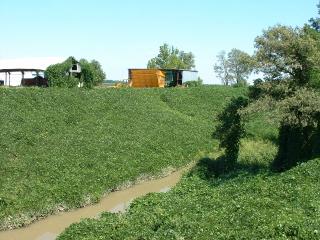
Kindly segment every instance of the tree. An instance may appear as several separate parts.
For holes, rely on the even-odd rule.
[[[249,75],[252,73],[254,64],[253,58],[248,54],[238,49],[232,49],[226,56],[226,52],[223,51],[217,56],[218,62],[214,67],[214,69],[218,77],[222,82],[225,85],[237,84],[238,85],[246,85]]]
[[[147,67],[150,69],[183,69],[190,70],[195,68],[195,58],[192,52],[187,53],[167,44],[163,44],[165,45],[160,46],[160,48],[158,56],[149,60]]]
[[[255,56],[259,64],[257,69],[265,74],[266,80],[274,80],[293,79],[297,85],[303,86],[311,80],[312,73],[319,70],[320,62],[320,47],[319,45],[320,35],[314,30],[307,26],[303,28],[295,28],[279,25],[278,25],[263,32],[263,35],[256,38],[255,42],[256,50]]]
[[[106,75],[102,68],[101,64],[96,60],[92,60],[91,63],[91,65],[94,71],[95,75],[95,82],[94,80],[95,85],[100,84],[105,80],[106,80]]]
[[[252,72],[253,70],[254,62],[251,56],[248,54],[240,50],[236,49],[232,49],[230,53],[229,51],[228,58],[228,62],[229,70],[231,77],[235,83],[236,82],[239,85],[246,85],[249,76]]]
[[[214,65],[214,71],[216,72],[217,76],[221,81],[223,84],[227,86],[231,84],[232,79],[229,72],[228,62],[226,57],[226,53],[224,50],[217,55],[217,59],[218,63]]]
[[[318,18],[311,18],[309,21],[311,25],[311,27],[315,29],[316,31],[320,32],[320,18],[316,17]],[[317,5],[318,9],[318,13],[320,16],[320,3]]]
[[[81,76],[81,80],[86,88],[91,88],[100,84],[105,80],[106,76],[102,69],[102,68],[99,62],[95,60],[93,60],[90,62],[85,59],[81,59],[79,62],[82,69]]]

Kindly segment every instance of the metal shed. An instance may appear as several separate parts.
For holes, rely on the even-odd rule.
[[[198,78],[198,71],[194,70],[175,69],[162,69],[163,72],[164,70],[166,77],[166,86],[169,87],[173,87],[180,86],[189,81],[197,80]]]

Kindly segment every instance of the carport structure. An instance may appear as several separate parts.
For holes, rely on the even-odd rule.
[[[14,68],[12,69],[0,69],[0,73],[4,73],[5,77],[4,81],[4,85],[9,86],[11,85],[11,74],[14,73],[21,73],[22,75],[22,81],[24,78],[24,76],[26,72],[34,72],[36,73],[36,77],[39,77],[39,73],[43,73],[46,71],[42,69],[24,68]]]

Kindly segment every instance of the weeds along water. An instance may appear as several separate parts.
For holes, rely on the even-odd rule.
[[[275,173],[270,171],[270,165],[277,152],[277,148],[272,141],[246,139],[242,141],[240,156],[236,168],[225,173],[221,164],[226,164],[221,155],[217,154],[199,160],[197,166],[187,174],[175,188],[167,193],[157,193],[138,199],[132,203],[128,212],[124,214],[114,214],[106,213],[99,219],[87,219],[68,228],[58,239],[62,240],[71,239],[185,239],[314,239],[319,239],[320,229],[319,210],[320,202],[319,197],[320,159],[315,159],[300,165],[284,173]]]

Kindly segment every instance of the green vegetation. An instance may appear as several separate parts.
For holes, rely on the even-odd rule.
[[[311,203],[317,206],[317,192],[313,191],[317,185],[317,172],[313,165],[305,171],[315,170],[310,174],[314,177],[305,182],[299,181],[305,177],[299,173],[304,171],[297,170],[286,174],[275,174],[269,171],[271,165],[277,153],[277,147],[273,140],[277,138],[276,128],[271,124],[266,123],[270,113],[257,114],[246,123],[247,137],[241,141],[238,161],[229,168],[230,162],[226,161],[222,151],[218,151],[218,142],[214,141],[210,152],[215,152],[214,156],[204,158],[198,161],[197,166],[170,192],[166,194],[152,194],[134,201],[128,212],[122,215],[105,213],[100,219],[83,221],[79,224],[74,224],[63,233],[59,239],[155,239],[220,239],[257,238],[263,236],[274,238],[285,236],[293,231],[303,235],[318,229],[313,224],[302,233],[298,230],[307,224],[300,219],[304,210],[308,210]],[[172,108],[184,102],[189,102],[183,108],[179,108],[179,113],[192,117],[196,114],[199,128],[203,124],[203,129],[207,129],[210,125],[214,131],[214,116],[218,117],[217,113],[210,115],[206,114],[212,104],[212,100],[203,100],[201,107],[198,111],[191,111],[197,101],[190,96],[183,94],[177,99],[171,94],[166,96],[162,95],[162,100]],[[286,215],[301,202],[303,203],[296,215],[293,211],[290,216]],[[293,183],[290,188],[284,187],[293,177],[298,178]],[[308,187],[308,203],[303,197],[303,191]],[[224,87],[219,89],[236,91],[237,88]],[[199,89],[209,91],[213,88],[190,88],[194,90]],[[316,211],[311,221],[316,220]],[[300,191],[296,191],[295,187],[299,187]],[[276,222],[272,219],[276,215]],[[225,118],[232,117],[227,114]],[[198,94],[204,93],[197,90]],[[243,106],[242,100],[239,105]],[[288,195],[289,199],[283,198]],[[180,91],[178,88],[173,91]]]
[[[223,85],[227,85],[245,86],[248,84],[247,81],[250,75],[254,69],[255,63],[254,58],[248,54],[238,49],[232,49],[227,55],[225,51],[220,52],[217,56],[217,62],[214,66],[214,70],[218,77],[221,81]]]
[[[147,67],[150,69],[183,69],[190,70],[195,68],[195,58],[193,53],[191,52],[186,53],[188,52],[181,51],[178,49],[165,43],[161,46],[160,47],[158,56],[148,61]]]
[[[103,194],[142,177],[155,176],[170,168],[179,168],[196,159],[204,152],[211,151],[215,141],[210,138],[214,128],[213,119],[231,98],[240,96],[247,92],[246,88],[205,87],[198,88],[172,89],[146,89],[142,90],[126,89],[96,89],[92,90],[55,88],[43,89],[0,89],[0,115],[1,129],[0,142],[1,146],[0,157],[0,229],[23,226],[40,217],[59,211],[79,207],[98,201]]]
[[[255,175],[240,171],[236,174],[215,178],[211,170],[212,160],[208,159],[200,162],[198,167],[181,181],[171,192],[167,193],[150,194],[146,197],[134,201],[127,214],[119,215],[106,213],[98,220],[85,220],[78,224],[74,224],[61,235],[59,240],[76,239],[82,240],[105,239],[222,239],[319,239],[320,229],[319,208],[320,204],[319,195],[320,159],[307,163],[285,173],[279,174],[260,173]],[[255,159],[263,160],[263,155],[254,154]]]
[[[203,81],[199,76],[197,80],[189,81],[185,82],[184,85],[186,87],[198,87],[203,86]]]
[[[45,72],[45,75],[48,80],[50,87],[59,87],[70,88],[77,87],[79,84],[86,88],[91,88],[100,84],[105,80],[106,76],[102,69],[102,67],[98,61],[94,60],[90,62],[85,59],[80,59],[79,63],[72,57],[70,57],[62,63],[56,64],[49,66]],[[76,64],[79,64],[81,68],[81,73],[70,73],[70,69]]]
[[[319,217],[320,207],[319,188],[320,170],[320,158],[299,165],[288,171],[281,173],[270,171],[278,152],[277,139],[277,129],[271,120],[269,125],[267,120],[275,116],[276,112],[257,112],[249,117],[244,126],[247,134],[241,141],[237,162],[227,161],[224,152],[218,151],[217,144],[214,156],[202,158],[190,173],[184,176],[182,180],[172,191],[165,193],[150,194],[134,201],[126,214],[118,214],[104,213],[100,219],[88,219],[71,226],[60,236],[59,240],[75,239],[83,240],[108,239],[224,239],[320,239],[320,222]],[[235,110],[244,103],[241,97],[231,103],[226,109],[231,109],[231,113],[224,115],[223,122],[230,123],[230,128],[239,125],[238,116]],[[221,125],[218,129],[226,131],[224,137],[234,134],[232,129],[228,132],[228,125]],[[227,143],[221,147],[231,147]],[[231,114],[235,114],[234,118],[230,120]],[[223,113],[218,117],[222,119]]]
[[[246,57],[254,59],[255,70],[264,74],[262,79],[258,79],[254,82],[254,86],[250,88],[248,106],[243,109],[231,107],[227,108],[221,117],[217,135],[220,141],[220,146],[225,148],[227,159],[238,159],[237,147],[241,136],[245,136],[244,131],[244,119],[253,113],[268,111],[274,114],[274,124],[279,128],[278,147],[278,153],[272,168],[277,171],[285,171],[302,162],[319,156],[320,128],[320,97],[319,93],[320,59],[320,33],[315,25],[317,20],[311,19],[312,25],[304,25],[303,28],[278,25],[269,28],[254,40],[256,49],[253,57]],[[227,60],[224,53],[219,56],[219,65],[215,67],[220,77],[227,81],[232,77],[229,60],[240,54],[229,54]],[[238,61],[237,69],[242,69],[246,64]]]
[[[232,83],[242,87],[253,70],[265,74],[249,88],[211,87],[199,87],[180,89],[145,89],[141,90],[125,89],[97,89],[90,91],[78,89],[0,89],[1,146],[3,150],[0,154],[0,229],[22,226],[39,217],[98,201],[104,193],[134,182],[138,179],[162,175],[167,169],[176,169],[197,159],[197,164],[170,193],[150,194],[133,202],[128,212],[121,214],[104,213],[99,219],[88,219],[71,226],[60,236],[59,240],[133,239],[320,239],[320,157],[320,45],[319,18],[314,18],[302,28],[278,25],[269,28],[254,40],[256,49],[253,57],[235,48],[227,56],[223,53],[219,55],[219,64],[215,66],[215,70],[226,85]],[[160,49],[159,55],[149,61],[148,68],[176,68],[193,69],[195,56],[164,44]],[[57,86],[75,87],[74,75],[65,76],[70,59],[63,64],[48,69],[47,73],[57,79]],[[89,89],[104,75],[95,73],[101,68],[99,64],[82,60],[83,73],[80,78]],[[200,82],[190,82],[194,87]]]
[[[236,162],[238,158],[240,147],[240,141],[243,136],[245,132],[244,125],[241,121],[241,117],[238,111],[248,105],[248,99],[243,97],[239,97],[232,100],[227,106],[223,112],[218,115],[219,124],[216,129],[214,135],[219,139],[221,148],[225,148],[225,158],[229,163],[225,165],[232,168]]]
[[[319,196],[320,158],[298,166],[289,171],[282,173],[275,173],[269,170],[277,154],[277,145],[273,142],[277,137],[277,129],[265,121],[275,113],[257,114],[246,123],[247,137],[241,140],[239,156],[236,163],[232,162],[233,169],[228,168],[231,162],[226,162],[223,152],[216,151],[215,156],[201,159],[193,170],[183,178],[181,182],[169,193],[150,194],[134,201],[127,213],[121,215],[105,213],[100,219],[89,219],[73,225],[60,236],[59,240],[74,239],[92,240],[97,239],[319,239],[320,229],[319,212],[320,200]]]
[[[106,213],[99,219],[85,220],[68,228],[59,238],[60,240],[75,239],[91,240],[96,239],[232,239],[320,239],[320,199],[319,195],[320,189],[320,97],[319,93],[320,59],[320,45],[319,18],[311,19],[311,26],[306,25],[300,29],[278,25],[267,30],[255,40],[256,50],[254,57],[256,70],[264,74],[263,79],[255,81],[255,85],[251,87],[247,99],[240,96],[232,100],[217,118],[219,121],[214,136],[218,138],[223,151],[216,150],[214,156],[204,158],[198,161],[197,166],[169,193],[150,194],[134,201],[127,213],[121,215]],[[231,79],[230,62],[223,53],[220,58],[220,67],[216,69],[226,84]],[[244,64],[237,62],[238,66]]]

